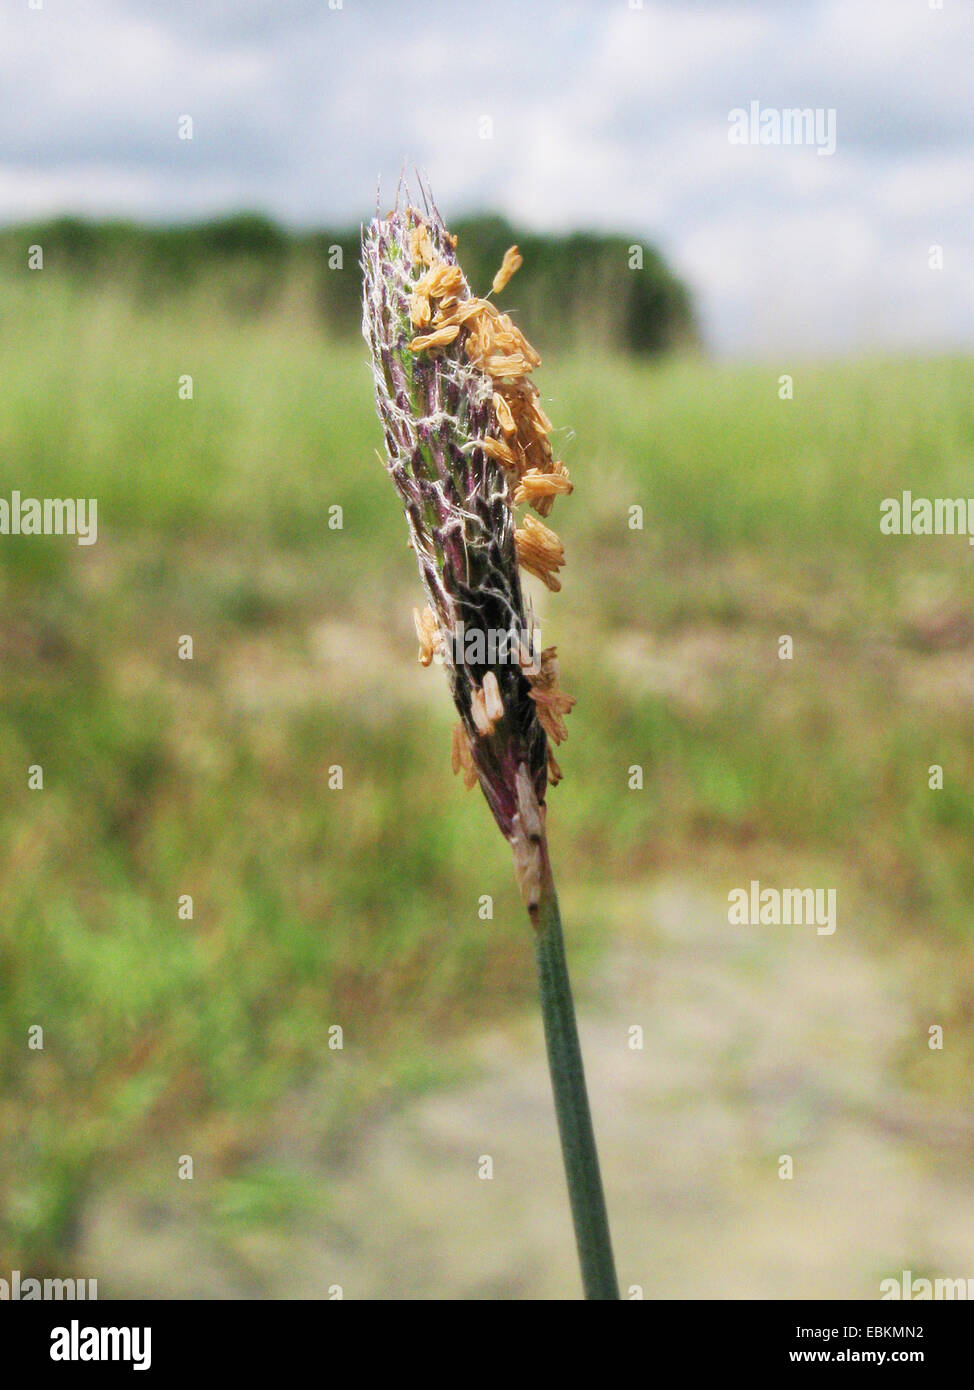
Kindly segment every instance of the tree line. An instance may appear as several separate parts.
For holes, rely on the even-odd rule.
[[[26,268],[29,246],[42,247],[44,268],[90,284],[110,279],[145,301],[198,289],[216,289],[227,308],[244,316],[273,311],[297,285],[306,306],[331,335],[358,334],[360,322],[359,229],[293,231],[260,214],[243,213],[191,224],[165,226],[64,217],[0,229],[0,266],[10,275]],[[455,223],[459,255],[473,293],[485,294],[508,246],[518,243],[525,263],[500,300],[540,348],[592,348],[645,356],[698,347],[700,339],[691,293],[652,245],[640,238],[578,231],[559,236],[520,232],[499,215],[479,215]]]

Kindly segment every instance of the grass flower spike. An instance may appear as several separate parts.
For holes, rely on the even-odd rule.
[[[558,536],[545,522],[555,501],[573,491],[568,471],[552,452],[552,427],[530,374],[542,361],[519,328],[491,299],[473,296],[456,258],[456,243],[427,197],[422,213],[401,197],[389,215],[375,218],[363,236],[364,334],[371,350],[377,405],[385,437],[387,469],[400,495],[429,607],[414,614],[422,665],[439,659],[446,668],[459,718],[453,737],[452,764],[468,787],[479,781],[495,820],[511,845],[515,874],[533,926],[547,1044],[586,1293],[591,1297],[618,1297],[547,844],[546,792],[562,776],[550,748],[568,735],[564,718],[575,702],[560,690],[555,648],[538,650],[536,626],[520,580],[522,568],[557,592],[566,556]],[[512,246],[493,280],[490,296],[502,292],[523,261]],[[538,513],[517,521],[514,508],[524,503]]]
[[[536,684],[549,688],[551,678],[535,649],[535,624],[520,583],[519,565],[557,590],[565,553],[554,531],[530,515],[518,527],[512,505],[520,498],[547,516],[554,497],[572,491],[566,468],[552,457],[549,422],[529,374],[541,360],[516,326],[490,300],[473,297],[456,259],[454,243],[438,217],[407,206],[372,224],[364,243],[365,334],[372,351],[378,407],[384,428],[389,472],[401,496],[429,607],[416,617],[422,664],[429,665],[437,649],[445,664],[469,752],[458,765],[474,768],[497,823],[526,869],[520,881],[531,912],[538,906],[531,890],[541,871],[539,848],[527,837],[527,826],[541,822],[550,767],[546,735]],[[522,260],[512,247],[495,279],[493,292],[503,288]],[[562,696],[561,713],[573,703]]]

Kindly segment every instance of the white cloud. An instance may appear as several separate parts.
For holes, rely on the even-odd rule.
[[[605,227],[655,239],[697,289],[710,338],[723,352],[833,351],[864,343],[968,343],[974,335],[973,267],[974,110],[967,99],[972,9],[950,0],[937,12],[920,0],[816,0],[791,8],[766,0],[648,0],[643,10],[573,1],[348,0],[339,12],[316,0],[239,0],[233,7],[215,0],[90,0],[75,7],[7,8],[0,19],[0,217],[9,221],[69,210],[171,219],[247,205],[298,223],[358,221],[371,210],[377,173],[395,181],[405,156],[427,171],[445,214],[495,206],[523,224],[542,228]],[[733,147],[727,141],[727,113],[755,98],[767,105],[836,106],[838,149],[829,159],[802,148]],[[948,265],[938,282],[926,268],[926,247],[942,242]],[[191,147],[175,139],[178,115],[193,114],[197,135]],[[494,118],[493,140],[478,138],[481,115]]]

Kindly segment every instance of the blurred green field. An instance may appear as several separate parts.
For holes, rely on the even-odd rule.
[[[328,1026],[341,1024],[350,1062],[326,1107],[334,1123],[379,1093],[425,1086],[448,1070],[450,1034],[520,1007],[533,996],[532,956],[503,845],[478,794],[465,794],[449,772],[451,710],[442,675],[416,666],[411,611],[421,592],[395,495],[381,467],[365,347],[327,341],[297,293],[263,318],[240,319],[203,288],[143,311],[104,283],[67,288],[47,271],[1,283],[0,493],[98,498],[99,541],[88,549],[68,538],[0,537],[0,816],[0,1263],[42,1274],[70,1247],[77,1206],[91,1180],[134,1163],[161,1142],[206,1155],[229,1207],[261,1214],[289,1196],[232,1187],[270,1104],[326,1058]],[[554,516],[569,556],[562,595],[538,601],[545,641],[558,643],[565,687],[578,696],[550,818],[562,878],[604,891],[673,867],[714,880],[812,863],[860,904],[854,929],[886,949],[868,905],[923,956],[915,981],[918,1018],[963,1025],[946,1083],[961,1089],[972,1021],[964,974],[972,966],[974,630],[970,548],[961,537],[895,538],[879,534],[879,501],[888,495],[969,496],[974,429],[974,359],[721,367],[690,359],[654,366],[576,356],[546,361],[537,378],[577,487]],[[579,971],[599,953],[602,923],[596,917],[567,923]],[[779,373],[794,374],[794,401],[778,400]],[[44,1052],[27,1050],[28,1028],[44,1027]],[[779,635],[794,637],[795,660],[778,660]],[[477,917],[482,893],[495,896],[494,921]],[[180,374],[193,374],[194,400],[178,399]],[[180,635],[193,635],[194,660],[177,659]],[[43,766],[44,790],[28,790],[29,765]],[[193,895],[193,921],[177,917],[179,895]],[[932,763],[944,766],[944,790],[927,788]],[[629,790],[630,765],[644,767],[644,790]],[[643,507],[644,529],[629,529],[629,507]],[[544,324],[523,324],[544,353]],[[343,507],[344,529],[328,528],[332,506]]]

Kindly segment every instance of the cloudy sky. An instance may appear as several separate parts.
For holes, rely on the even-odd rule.
[[[172,221],[243,207],[262,209],[294,225],[357,223],[373,209],[377,175],[393,184],[404,158],[426,170],[444,215],[495,207],[525,228],[607,227],[656,241],[697,292],[708,340],[723,355],[770,358],[875,349],[934,349],[974,343],[974,4],[969,0],[617,0],[297,0],[8,0],[0,13],[0,222],[69,211]],[[729,114],[756,101],[763,112],[805,107],[835,112],[835,152],[821,155],[814,144],[732,144]],[[182,115],[193,117],[193,140],[177,138]],[[943,270],[930,269],[930,246],[943,247]]]

